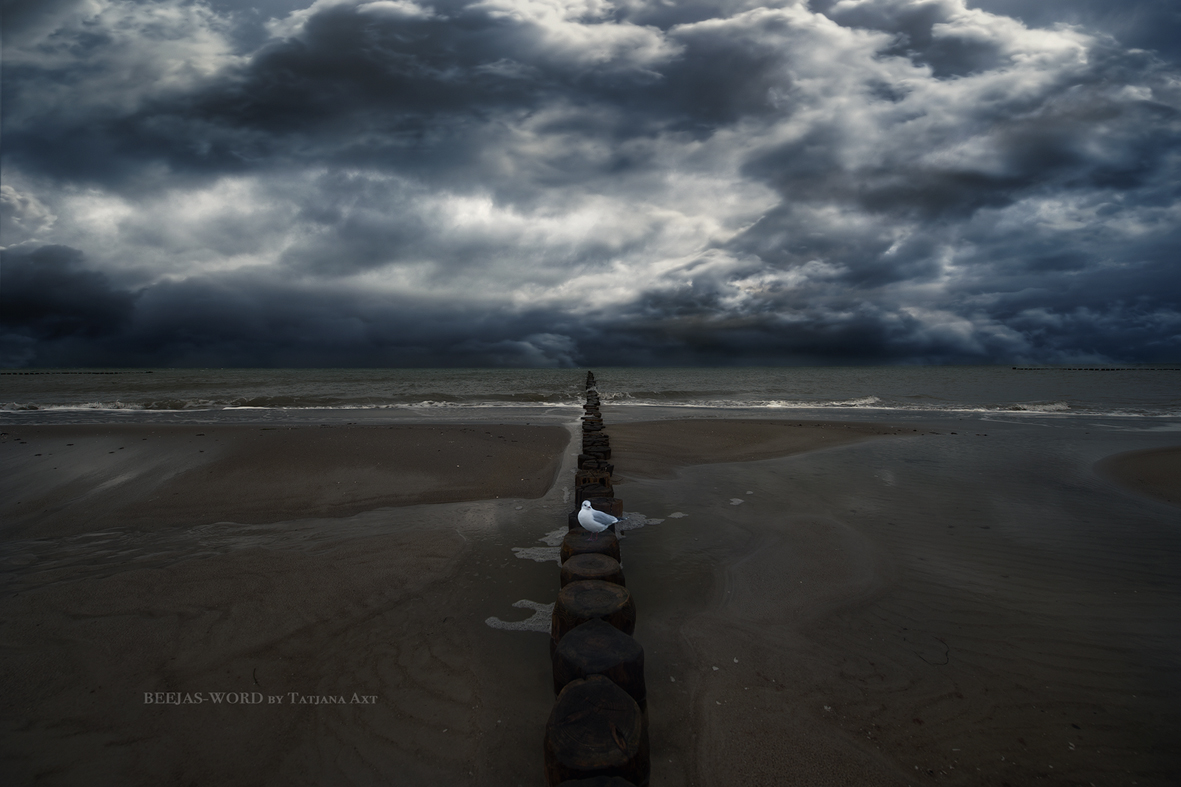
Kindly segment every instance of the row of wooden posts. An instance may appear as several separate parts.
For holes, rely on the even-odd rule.
[[[636,621],[635,605],[625,583],[615,525],[597,534],[580,527],[576,516],[584,500],[590,500],[593,508],[622,518],[622,501],[614,497],[610,443],[602,421],[599,398],[593,373],[587,372],[585,413],[582,419],[582,446],[575,478],[575,509],[569,514],[568,531],[561,548],[560,592],[553,612],[550,643],[556,701],[546,726],[544,747],[546,783],[551,787],[645,787],[649,782],[650,765],[643,649],[632,636]]]

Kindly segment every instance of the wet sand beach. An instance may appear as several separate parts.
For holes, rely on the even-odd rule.
[[[462,779],[498,784],[523,767],[528,724],[544,712],[546,687],[532,643],[486,627],[485,616],[512,607],[497,603],[519,579],[490,576],[513,555],[500,540],[552,486],[570,436],[564,427],[454,426],[290,428],[133,426],[11,427],[0,449],[3,483],[4,648],[0,690],[4,705],[3,783],[169,783],[265,784],[384,783],[427,784]],[[214,703],[214,692],[265,700],[257,705]],[[537,697],[531,715],[516,708],[521,697]],[[532,659],[532,669],[497,671]],[[309,704],[342,697],[347,705]]]
[[[507,497],[540,498],[552,484],[569,433],[558,426],[482,425],[405,425],[363,426],[348,424],[284,426],[252,425],[144,425],[10,426],[0,449],[8,494],[0,504],[6,534],[64,534],[115,526],[200,525],[221,521],[259,523],[314,516],[344,517],[380,507]]]
[[[490,627],[488,618],[521,622],[557,596],[552,534],[563,532],[574,456],[565,427],[463,426],[148,427],[9,427],[1,450],[5,648],[0,653],[4,730],[0,767],[5,783],[435,784],[540,785],[542,729],[553,700],[544,634]],[[611,430],[621,496],[637,527],[622,542],[628,582],[640,606],[636,638],[646,647],[654,785],[1175,784],[1181,771],[1173,743],[1181,730],[1181,586],[1176,505],[1126,489],[1095,464],[1117,454],[1168,447],[1169,434],[1130,430],[1083,435],[1075,428],[992,424],[918,423],[709,420],[616,424]],[[212,702],[214,691],[262,702]]]
[[[635,508],[664,521],[627,535],[629,589],[646,602],[635,636],[647,645],[653,750],[663,749],[664,784],[1155,784],[1177,784],[1181,765],[1174,743],[1181,731],[1181,612],[1181,537],[1176,508],[1111,483],[1092,466],[1122,443],[1171,437],[1132,430],[1091,435],[1068,426],[949,422],[930,422],[909,436],[862,442],[788,457],[740,464],[681,465],[675,479],[623,483],[616,492]]]
[[[1098,471],[1137,492],[1174,504],[1181,505],[1181,447],[1170,447],[1128,452],[1105,458],[1096,465]]]
[[[680,469],[692,465],[753,461],[790,455],[889,435],[916,434],[919,429],[871,423],[801,420],[735,419],[680,419],[613,424],[610,429],[615,460],[615,477],[624,483],[630,478],[663,479],[675,478]]]

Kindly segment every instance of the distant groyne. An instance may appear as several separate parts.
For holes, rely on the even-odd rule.
[[[649,783],[650,763],[643,647],[632,637],[636,622],[636,606],[624,579],[618,537],[614,523],[596,534],[582,527],[577,519],[584,500],[594,509],[621,519],[623,502],[614,496],[610,441],[603,422],[595,377],[588,371],[580,448],[575,475],[574,509],[568,516],[568,530],[561,547],[560,591],[552,613],[550,647],[556,700],[546,725],[544,741],[544,774],[548,787],[583,785],[606,787],[644,787]]]

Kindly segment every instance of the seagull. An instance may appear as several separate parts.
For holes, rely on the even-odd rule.
[[[611,525],[619,521],[616,517],[594,509],[589,501],[584,501],[577,517],[580,525],[587,530],[591,532],[598,533],[604,531]]]

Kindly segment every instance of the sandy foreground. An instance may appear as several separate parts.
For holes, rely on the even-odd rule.
[[[563,533],[574,453],[565,427],[463,425],[439,426],[8,427],[0,447],[4,645],[0,652],[0,782],[19,784],[541,784],[541,736],[552,698],[543,613],[558,591],[553,536]],[[625,571],[641,612],[636,635],[647,652],[654,785],[1175,784],[1181,779],[1181,571],[1175,472],[1152,477],[1150,490],[1128,489],[1145,441],[990,425],[987,438],[964,426],[710,420],[622,423],[610,428],[621,497],[635,525],[623,538]]]
[[[148,528],[206,524],[222,521],[259,523],[318,516],[343,517],[382,507],[506,497],[540,498],[552,484],[569,434],[559,426],[309,425],[295,426],[197,425],[145,425],[9,426],[6,442],[0,444],[7,493],[0,504],[6,535],[63,535],[114,527]]]
[[[1170,446],[1159,448],[1121,453],[1102,460],[1096,467],[1098,471],[1137,492],[1174,504],[1181,505],[1181,447]]]

